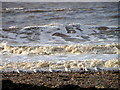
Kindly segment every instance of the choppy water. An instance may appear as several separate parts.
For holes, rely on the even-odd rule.
[[[0,33],[1,38],[0,39],[0,56],[1,61],[0,70],[9,71],[18,69],[23,70],[29,70],[40,69],[47,70],[50,68],[64,70],[66,66],[69,69],[78,69],[86,67],[92,69],[96,67],[107,69],[111,68],[116,69],[120,69],[119,52],[120,46],[118,42],[119,31],[118,24],[118,3],[99,3],[101,2],[95,3],[64,3],[25,3],[11,3],[4,2],[2,5],[2,27]]]

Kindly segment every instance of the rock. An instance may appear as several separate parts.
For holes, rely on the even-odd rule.
[[[16,85],[10,80],[2,80],[2,90],[15,90],[17,87],[17,85]]]
[[[98,27],[98,30],[106,30],[110,28],[107,27],[101,26],[103,27]]]
[[[70,37],[70,36],[60,33],[55,33],[51,36],[55,36],[64,37]]]
[[[76,31],[72,28],[74,27],[67,26],[65,27],[67,31],[67,33],[76,33]]]

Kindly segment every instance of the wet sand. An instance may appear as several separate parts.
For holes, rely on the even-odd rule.
[[[1,73],[2,77],[2,90],[51,90],[55,89],[60,90],[66,90],[64,89],[71,90],[104,90],[118,90],[119,88],[119,75],[120,75],[119,71],[108,71],[100,72],[96,71],[98,72],[39,72],[35,73],[31,72],[18,73],[14,72],[5,72]]]

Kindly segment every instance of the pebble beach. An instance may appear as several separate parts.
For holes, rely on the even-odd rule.
[[[66,87],[66,89],[75,90],[118,90],[119,88],[119,82],[120,82],[119,78],[120,72],[118,71],[106,71],[102,72],[44,72],[32,73],[34,72],[25,73],[7,72],[2,73],[3,89],[1,90],[15,90],[17,87],[20,90],[54,90],[52,89],[59,90],[64,90]]]
[[[115,2],[85,2],[87,3],[79,2],[41,2],[37,3],[29,2],[2,2],[2,17],[0,17],[0,20],[2,20],[2,27],[0,27],[0,76],[1,74],[0,82],[3,90],[66,90],[120,90],[119,84],[120,80],[119,78],[120,74],[120,60],[118,56],[120,53],[120,45],[118,41],[120,33],[119,31],[120,29],[118,24],[119,14],[118,9],[119,3]]]

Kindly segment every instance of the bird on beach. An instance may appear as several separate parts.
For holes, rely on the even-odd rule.
[[[85,67],[84,66],[84,70],[87,71],[91,71],[89,68]]]
[[[97,68],[99,67],[94,67],[94,70],[97,71],[101,71],[103,69]]]
[[[51,63],[49,61],[49,72],[53,72],[53,71],[50,65]]]
[[[40,72],[39,70],[35,69],[33,69],[34,74],[35,73]]]
[[[53,71],[49,66],[49,72],[53,72]]]
[[[24,72],[24,71],[17,69],[16,72],[19,73]]]
[[[20,70],[17,69],[16,72],[19,73],[20,73]]]
[[[67,67],[65,67],[65,71],[68,72],[69,71]]]
[[[64,69],[66,72],[70,71],[67,67],[65,63],[64,64]]]
[[[36,69],[32,69],[34,70],[32,71],[36,73],[37,72]]]

